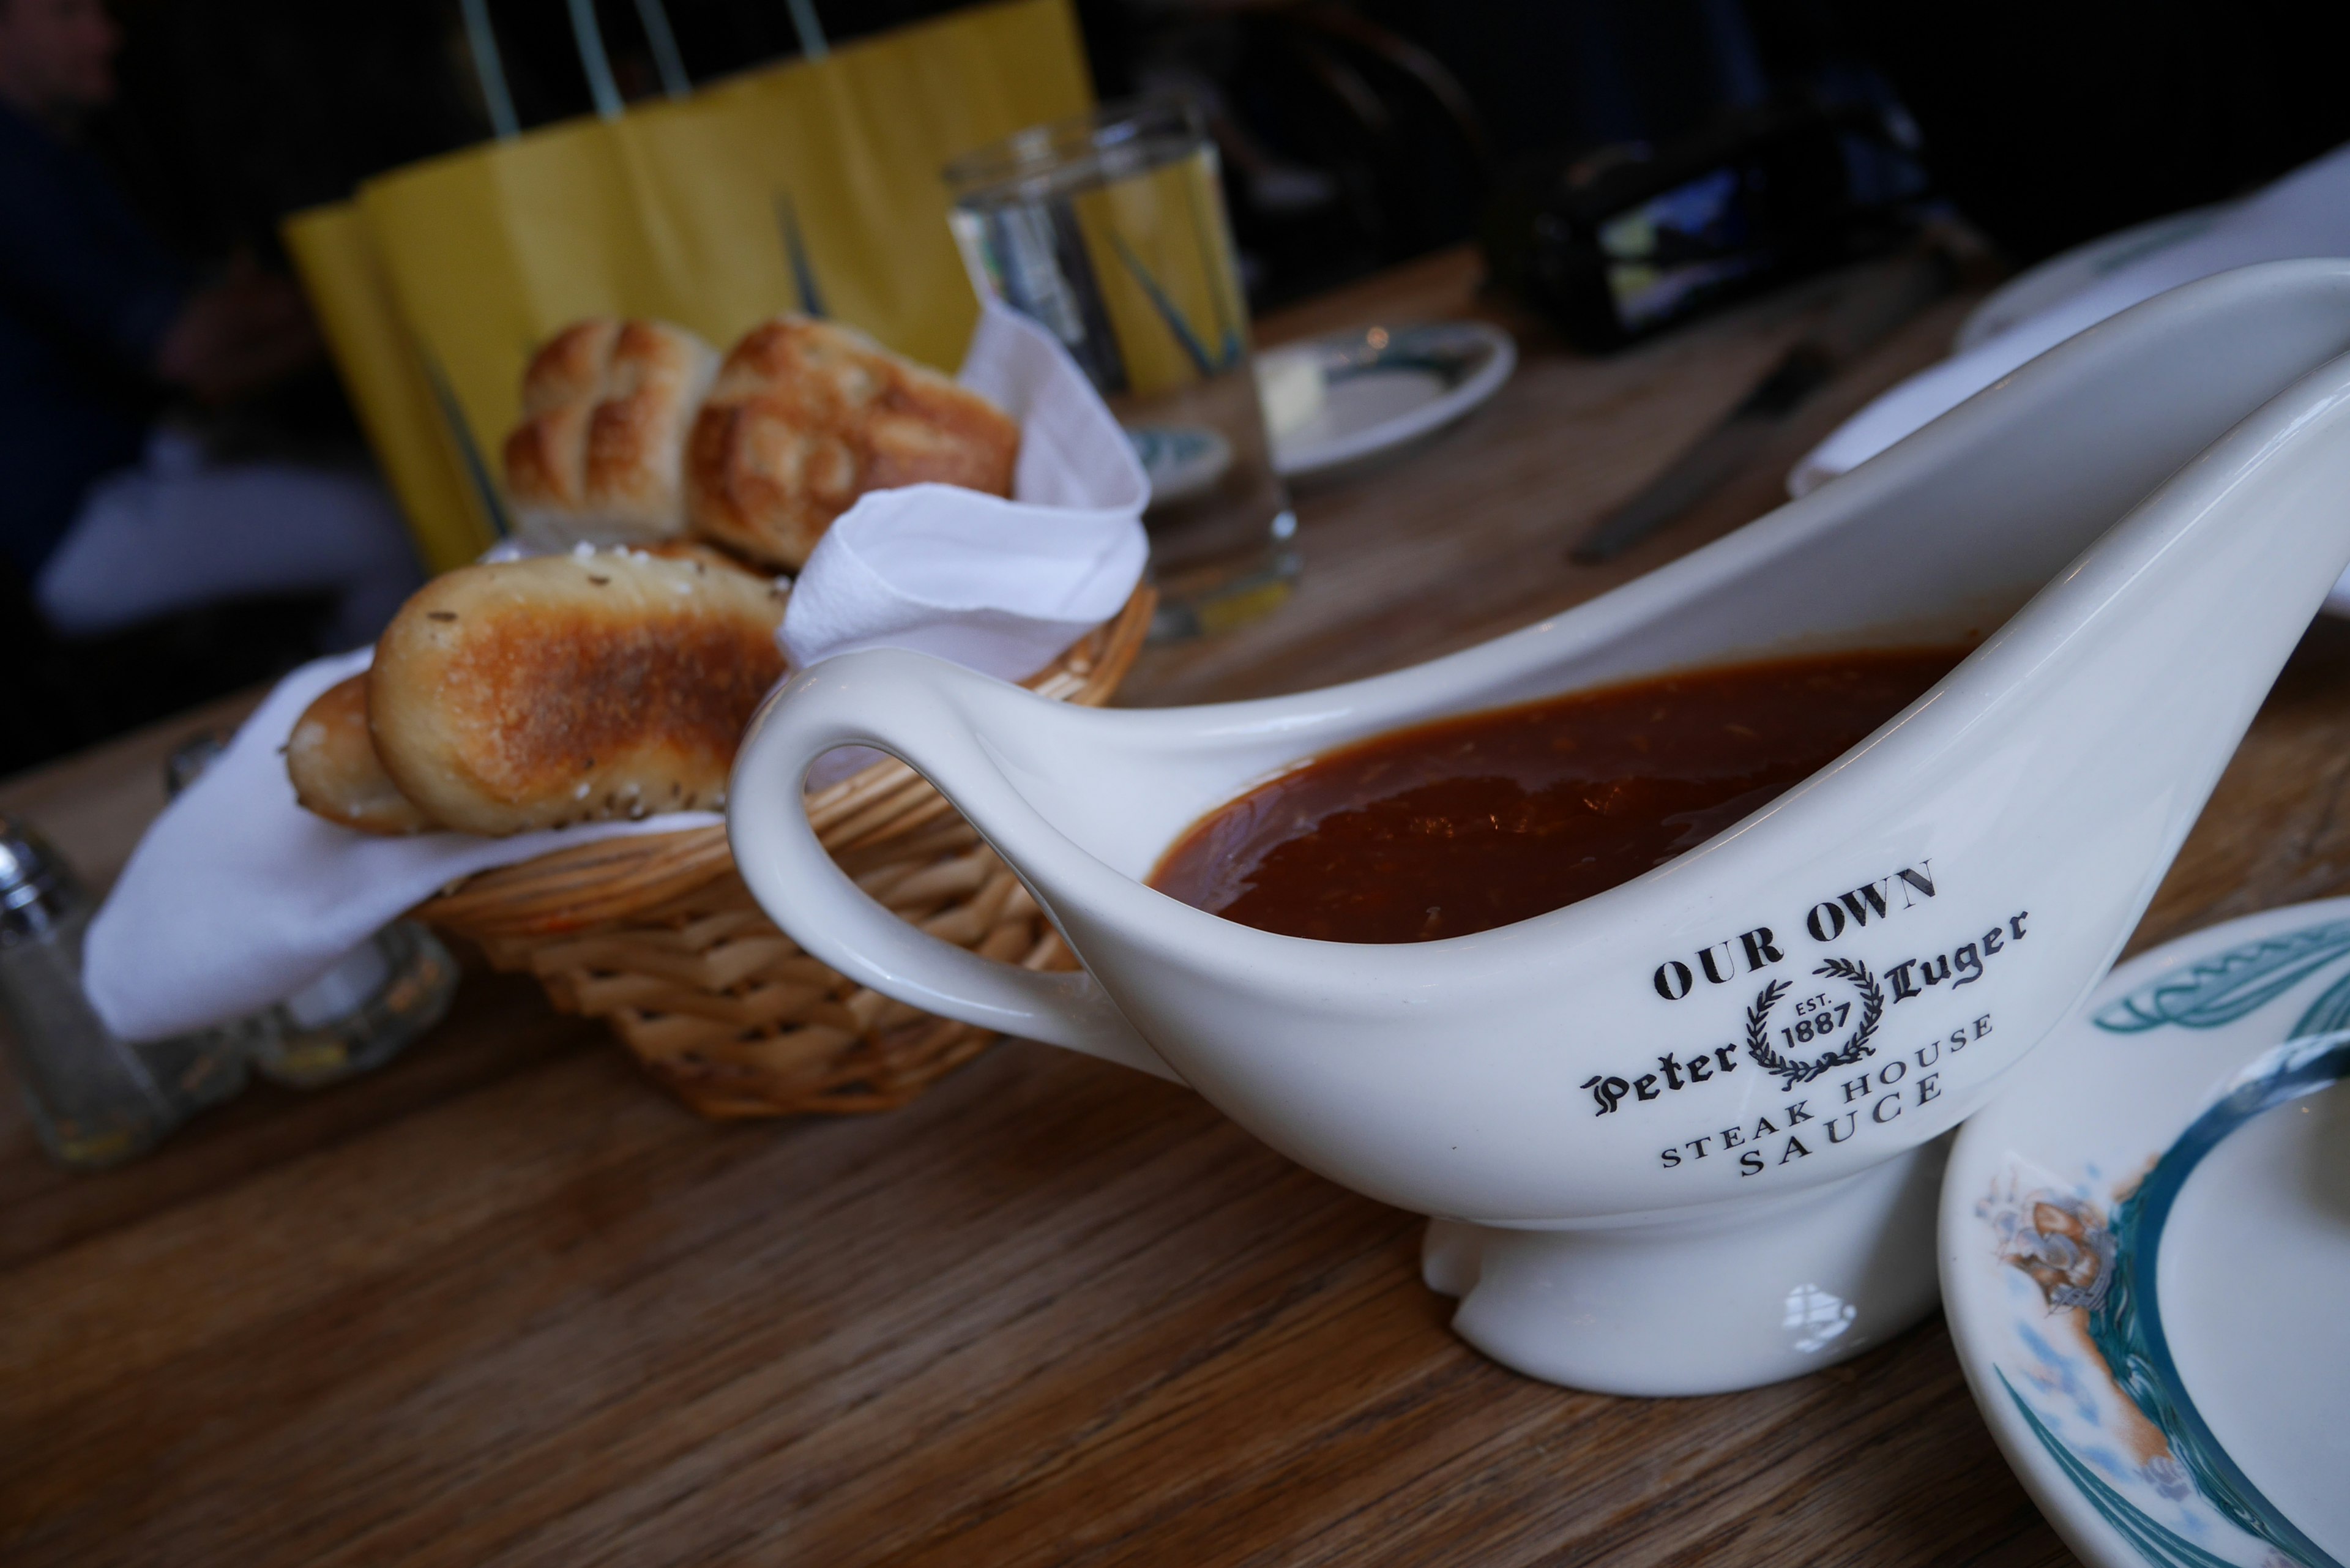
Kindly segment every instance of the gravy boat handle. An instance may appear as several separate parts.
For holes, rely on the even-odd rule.
[[[914,767],[989,840],[989,808],[1004,809],[1012,787],[978,742],[966,705],[972,701],[1044,701],[939,659],[901,650],[878,649],[837,656],[801,672],[776,691],[755,717],[738,753],[729,791],[728,833],[737,867],[756,901],[800,947],[859,984],[934,1014],[1071,1049],[1178,1082],[1183,1080],[1137,1033],[1089,972],[1043,972],[995,961],[928,934],[890,912],[855,884],[822,847],[803,805],[806,774],[816,759],[839,746],[877,747]]]

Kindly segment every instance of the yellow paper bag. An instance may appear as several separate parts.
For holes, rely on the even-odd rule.
[[[436,395],[391,297],[356,202],[342,202],[297,214],[284,224],[282,234],[369,442],[428,566],[437,573],[473,560],[504,531],[494,476],[479,463],[479,454],[458,439],[453,403]]]
[[[958,362],[978,308],[946,223],[945,161],[1026,126],[1085,112],[1092,99],[1068,0],[1004,0],[853,43],[825,57],[766,67],[610,119],[572,120],[379,177],[350,202],[289,220],[286,237],[371,442],[434,568],[468,561],[503,531],[496,453],[518,414],[519,375],[535,348],[568,321],[600,313],[660,317],[694,329],[722,348],[765,316],[794,308],[854,324],[900,352],[950,369]]]

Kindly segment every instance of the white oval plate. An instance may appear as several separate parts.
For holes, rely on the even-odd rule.
[[[1422,438],[1460,419],[1494,396],[1514,369],[1517,350],[1510,334],[1486,323],[1464,321],[1350,329],[1267,351],[1259,359],[1268,362],[1283,356],[1310,356],[1320,361],[1326,382],[1326,401],[1308,420],[1274,440],[1274,465],[1283,478],[1294,481],[1324,477]]]
[[[2234,204],[2223,202],[2167,214],[2086,242],[2040,263],[2002,284],[1973,308],[1955,336],[1952,352],[1961,354],[2030,317],[2059,305],[2139,259],[2207,233]]]
[[[2012,1086],[1963,1126],[1948,1166],[1939,1223],[1942,1287],[1950,1329],[1971,1389],[2007,1459],[2066,1544],[2095,1568],[2339,1567],[2350,1552],[2350,898],[2273,910],[2183,938],[2123,966],[2018,1071]]]

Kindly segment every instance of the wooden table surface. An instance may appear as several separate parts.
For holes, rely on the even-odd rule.
[[[448,1023],[377,1076],[309,1096],[260,1086],[120,1173],[69,1178],[40,1157],[10,1094],[0,1115],[0,1553],[11,1564],[789,1562],[988,1563],[2041,1563],[2068,1560],[1991,1444],[1939,1319],[1834,1370],[1741,1396],[1648,1402],[1566,1392],[1507,1373],[1458,1342],[1416,1271],[1419,1222],[1290,1166],[1179,1087],[1082,1057],[1007,1042],[894,1115],[713,1127],[641,1080],[598,1027],[556,1015],[525,981],[471,972]],[[1386,471],[1300,498],[1307,580],[1283,613],[1219,641],[1149,654],[1126,696],[1150,704],[1292,690],[1414,662],[1560,609],[1767,510],[1793,458],[1865,397],[1943,352],[1966,300],[1923,316],[1805,410],[1768,453],[1692,518],[1606,571],[1566,567],[1564,545],[1739,397],[1840,284],[1799,290],[1605,362],[1575,357],[1523,320],[1517,377],[1467,424]],[[2158,898],[2140,942],[2350,883],[2350,630],[2321,622],[2296,653]],[[0,805],[44,823],[95,880],[109,878],[160,800],[156,763],[178,738],[240,711],[234,701],[0,786]],[[1416,265],[1265,325],[1268,340],[1346,323],[1483,314],[1467,256]]]

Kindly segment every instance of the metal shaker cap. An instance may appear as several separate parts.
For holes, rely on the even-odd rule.
[[[42,935],[78,906],[82,891],[69,867],[43,836],[28,826],[0,815],[0,945]]]

